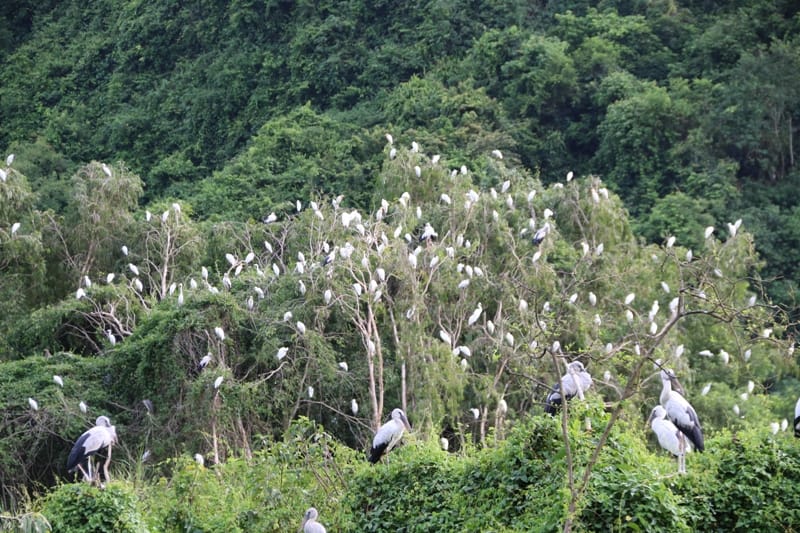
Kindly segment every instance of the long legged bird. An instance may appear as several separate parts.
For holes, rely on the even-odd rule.
[[[107,458],[103,467],[106,481],[110,480],[108,469],[111,458],[111,448],[117,441],[116,429],[111,423],[109,418],[105,416],[99,416],[96,420],[96,425],[82,434],[75,443],[68,458],[67,467],[69,472],[80,470],[85,480],[90,482],[94,481],[90,457],[107,448]]]
[[[686,437],[698,451],[702,452],[704,449],[704,440],[701,426],[696,412],[690,403],[679,393],[672,389],[672,378],[674,378],[674,372],[668,368],[660,371],[662,382],[662,391],[660,397],[660,402],[666,412],[668,418]]]
[[[585,391],[591,387],[593,380],[580,361],[573,361],[567,365],[567,373],[563,375],[559,383],[555,384],[546,399],[545,406],[545,413],[554,415],[562,402],[562,396],[569,400],[577,395],[582,399]]]
[[[670,452],[677,457],[679,474],[686,473],[685,461],[686,445],[686,437],[671,421],[666,418],[667,414],[666,410],[661,405],[657,405],[652,411],[648,421],[653,431],[656,435],[659,443],[662,448]]]
[[[317,522],[318,512],[313,506],[305,512],[302,524],[301,526],[303,533],[326,533],[326,528],[321,523]]]
[[[398,442],[406,429],[411,430],[411,427],[405,414],[402,409],[396,408],[391,412],[391,419],[380,427],[374,436],[369,458],[370,463],[377,463],[383,455],[387,454]]]

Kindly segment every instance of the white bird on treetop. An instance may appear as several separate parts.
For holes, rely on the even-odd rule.
[[[472,313],[468,319],[468,325],[470,326],[476,323],[482,313],[482,306],[480,302],[479,302],[477,307],[476,308]]]
[[[567,365],[567,373],[562,376],[560,382],[554,385],[545,402],[545,412],[549,414],[555,414],[557,407],[561,405],[563,396],[568,400],[577,395],[580,399],[584,399],[584,392],[591,387],[593,380],[580,361],[573,361]]]
[[[411,430],[410,424],[403,410],[396,408],[392,412],[391,419],[380,427],[374,436],[369,458],[369,462],[373,463],[377,463],[383,455],[387,454],[398,442],[406,429]]]

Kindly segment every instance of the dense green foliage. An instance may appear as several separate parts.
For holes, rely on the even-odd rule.
[[[566,495],[559,485],[567,474],[561,428],[558,418],[535,416],[516,423],[506,439],[455,455],[442,451],[434,443],[414,439],[394,453],[390,463],[372,466],[305,421],[293,425],[283,440],[269,442],[249,460],[233,459],[208,470],[184,458],[170,466],[171,476],[150,482],[114,482],[105,490],[74,484],[60,486],[48,495],[41,508],[55,531],[212,531],[293,531],[303,510],[312,505],[321,509],[321,521],[331,530],[347,532],[388,531],[558,531],[566,505]],[[769,436],[765,431],[722,432],[711,440],[706,454],[690,454],[688,476],[675,477],[673,459],[651,453],[639,430],[630,426],[615,429],[601,456],[575,526],[584,531],[760,531],[793,530],[798,523],[800,448],[790,435]],[[583,459],[590,454],[598,434],[584,429],[587,416],[598,427],[608,418],[598,401],[571,411],[569,434],[572,452]],[[140,492],[140,503],[135,503],[134,490]]]
[[[19,166],[40,192],[39,205],[60,209],[64,204],[62,184],[77,167],[92,159],[124,160],[144,176],[148,201],[168,195],[189,199],[200,217],[258,219],[314,192],[350,191],[355,206],[367,207],[380,155],[377,130],[406,131],[434,153],[447,146],[455,166],[497,147],[529,168],[540,169],[546,183],[569,171],[598,173],[623,197],[641,235],[656,243],[683,225],[719,225],[741,216],[754,229],[768,276],[782,279],[768,289],[782,304],[797,304],[797,247],[783,244],[799,241],[796,195],[782,193],[798,189],[794,135],[800,123],[798,12],[794,2],[750,0],[739,2],[609,2],[415,3],[402,7],[381,3],[202,2],[194,6],[94,3],[91,10],[78,3],[7,2],[0,43],[4,52],[0,68],[0,144],[19,155]]]
[[[104,490],[81,484],[62,485],[49,494],[44,502],[43,513],[47,516],[54,532],[79,532],[86,533],[104,531],[117,531],[123,533],[143,533],[147,531],[135,495],[129,486],[112,484]]]
[[[44,516],[55,530],[206,531],[287,530],[314,504],[330,529],[343,531],[531,530],[789,530],[798,528],[797,446],[780,427],[800,393],[797,336],[800,216],[794,134],[800,123],[800,13],[789,0],[435,3],[173,2],[19,2],[0,6],[0,146],[12,153],[0,168],[0,507],[20,511],[10,527],[44,527]],[[706,429],[707,453],[690,455],[689,476],[664,478],[670,468],[643,423],[659,395],[657,366],[675,368]],[[71,443],[100,414],[110,415],[121,437],[106,491],[74,485],[64,466]],[[585,362],[596,384],[567,417],[541,418],[541,403],[570,360]],[[385,413],[402,404],[415,428],[387,464],[368,467],[361,456]],[[547,223],[548,233],[539,246],[530,238]],[[452,455],[439,450],[439,437],[447,437]],[[187,459],[201,454],[209,469]]]

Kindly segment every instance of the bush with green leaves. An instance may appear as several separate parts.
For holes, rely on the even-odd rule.
[[[42,503],[42,512],[48,519],[54,533],[105,533],[111,531],[122,533],[146,533],[151,530],[146,527],[139,501],[132,487],[125,482],[113,482],[104,488],[100,488],[83,483],[61,485],[48,494]]]
[[[685,500],[687,509],[687,522],[695,531],[792,531],[800,527],[800,444],[789,433],[781,432],[773,434],[766,427],[752,426],[743,430],[718,432],[706,443],[706,453],[690,456],[690,476],[682,483],[677,483],[673,490]]]
[[[209,456],[205,467],[186,457],[168,461],[160,466],[170,472],[168,476],[156,478],[141,497],[148,510],[147,520],[152,530],[168,532],[198,531],[213,532],[288,531],[295,529],[307,508],[313,506],[319,510],[326,525],[332,530],[342,529],[346,523],[340,509],[340,500],[353,472],[367,467],[360,454],[342,445],[308,419],[302,418],[294,422],[281,440],[264,439],[249,458],[232,458],[215,466]]]

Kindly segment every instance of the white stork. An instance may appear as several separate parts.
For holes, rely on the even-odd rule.
[[[572,398],[577,395],[581,399],[583,399],[583,392],[590,388],[593,382],[589,373],[585,371],[584,365],[579,361],[573,361],[567,365],[567,372],[553,388],[547,397],[545,405],[545,412],[552,415],[556,413],[557,407],[561,405],[562,401],[562,391],[567,400]]]
[[[313,506],[305,512],[302,524],[301,526],[303,533],[326,533],[326,528],[316,520],[318,516],[318,512]]]
[[[648,421],[653,431],[656,435],[659,443],[662,448],[670,452],[677,457],[678,465],[678,473],[682,474],[686,473],[685,460],[685,454],[687,449],[685,436],[671,421],[666,418],[667,414],[666,410],[661,405],[657,405],[652,411],[651,415]]]
[[[702,430],[697,413],[688,401],[678,392],[672,389],[672,380],[675,376],[673,371],[669,369],[665,369],[660,372],[663,386],[660,398],[660,403],[666,411],[667,416],[688,439],[697,450],[701,452],[704,450],[704,442]]]
[[[389,452],[398,442],[406,429],[411,430],[411,427],[405,414],[402,409],[396,408],[391,412],[391,419],[380,427],[373,438],[373,442],[369,457],[369,461],[373,464],[378,462],[382,456]]]
[[[107,448],[107,458],[103,467],[106,481],[110,480],[108,469],[111,458],[111,447],[118,441],[115,427],[111,425],[110,419],[105,416],[99,416],[96,420],[96,425],[82,434],[75,443],[68,458],[67,464],[68,472],[80,470],[86,481],[93,482],[91,462],[91,456]]]

